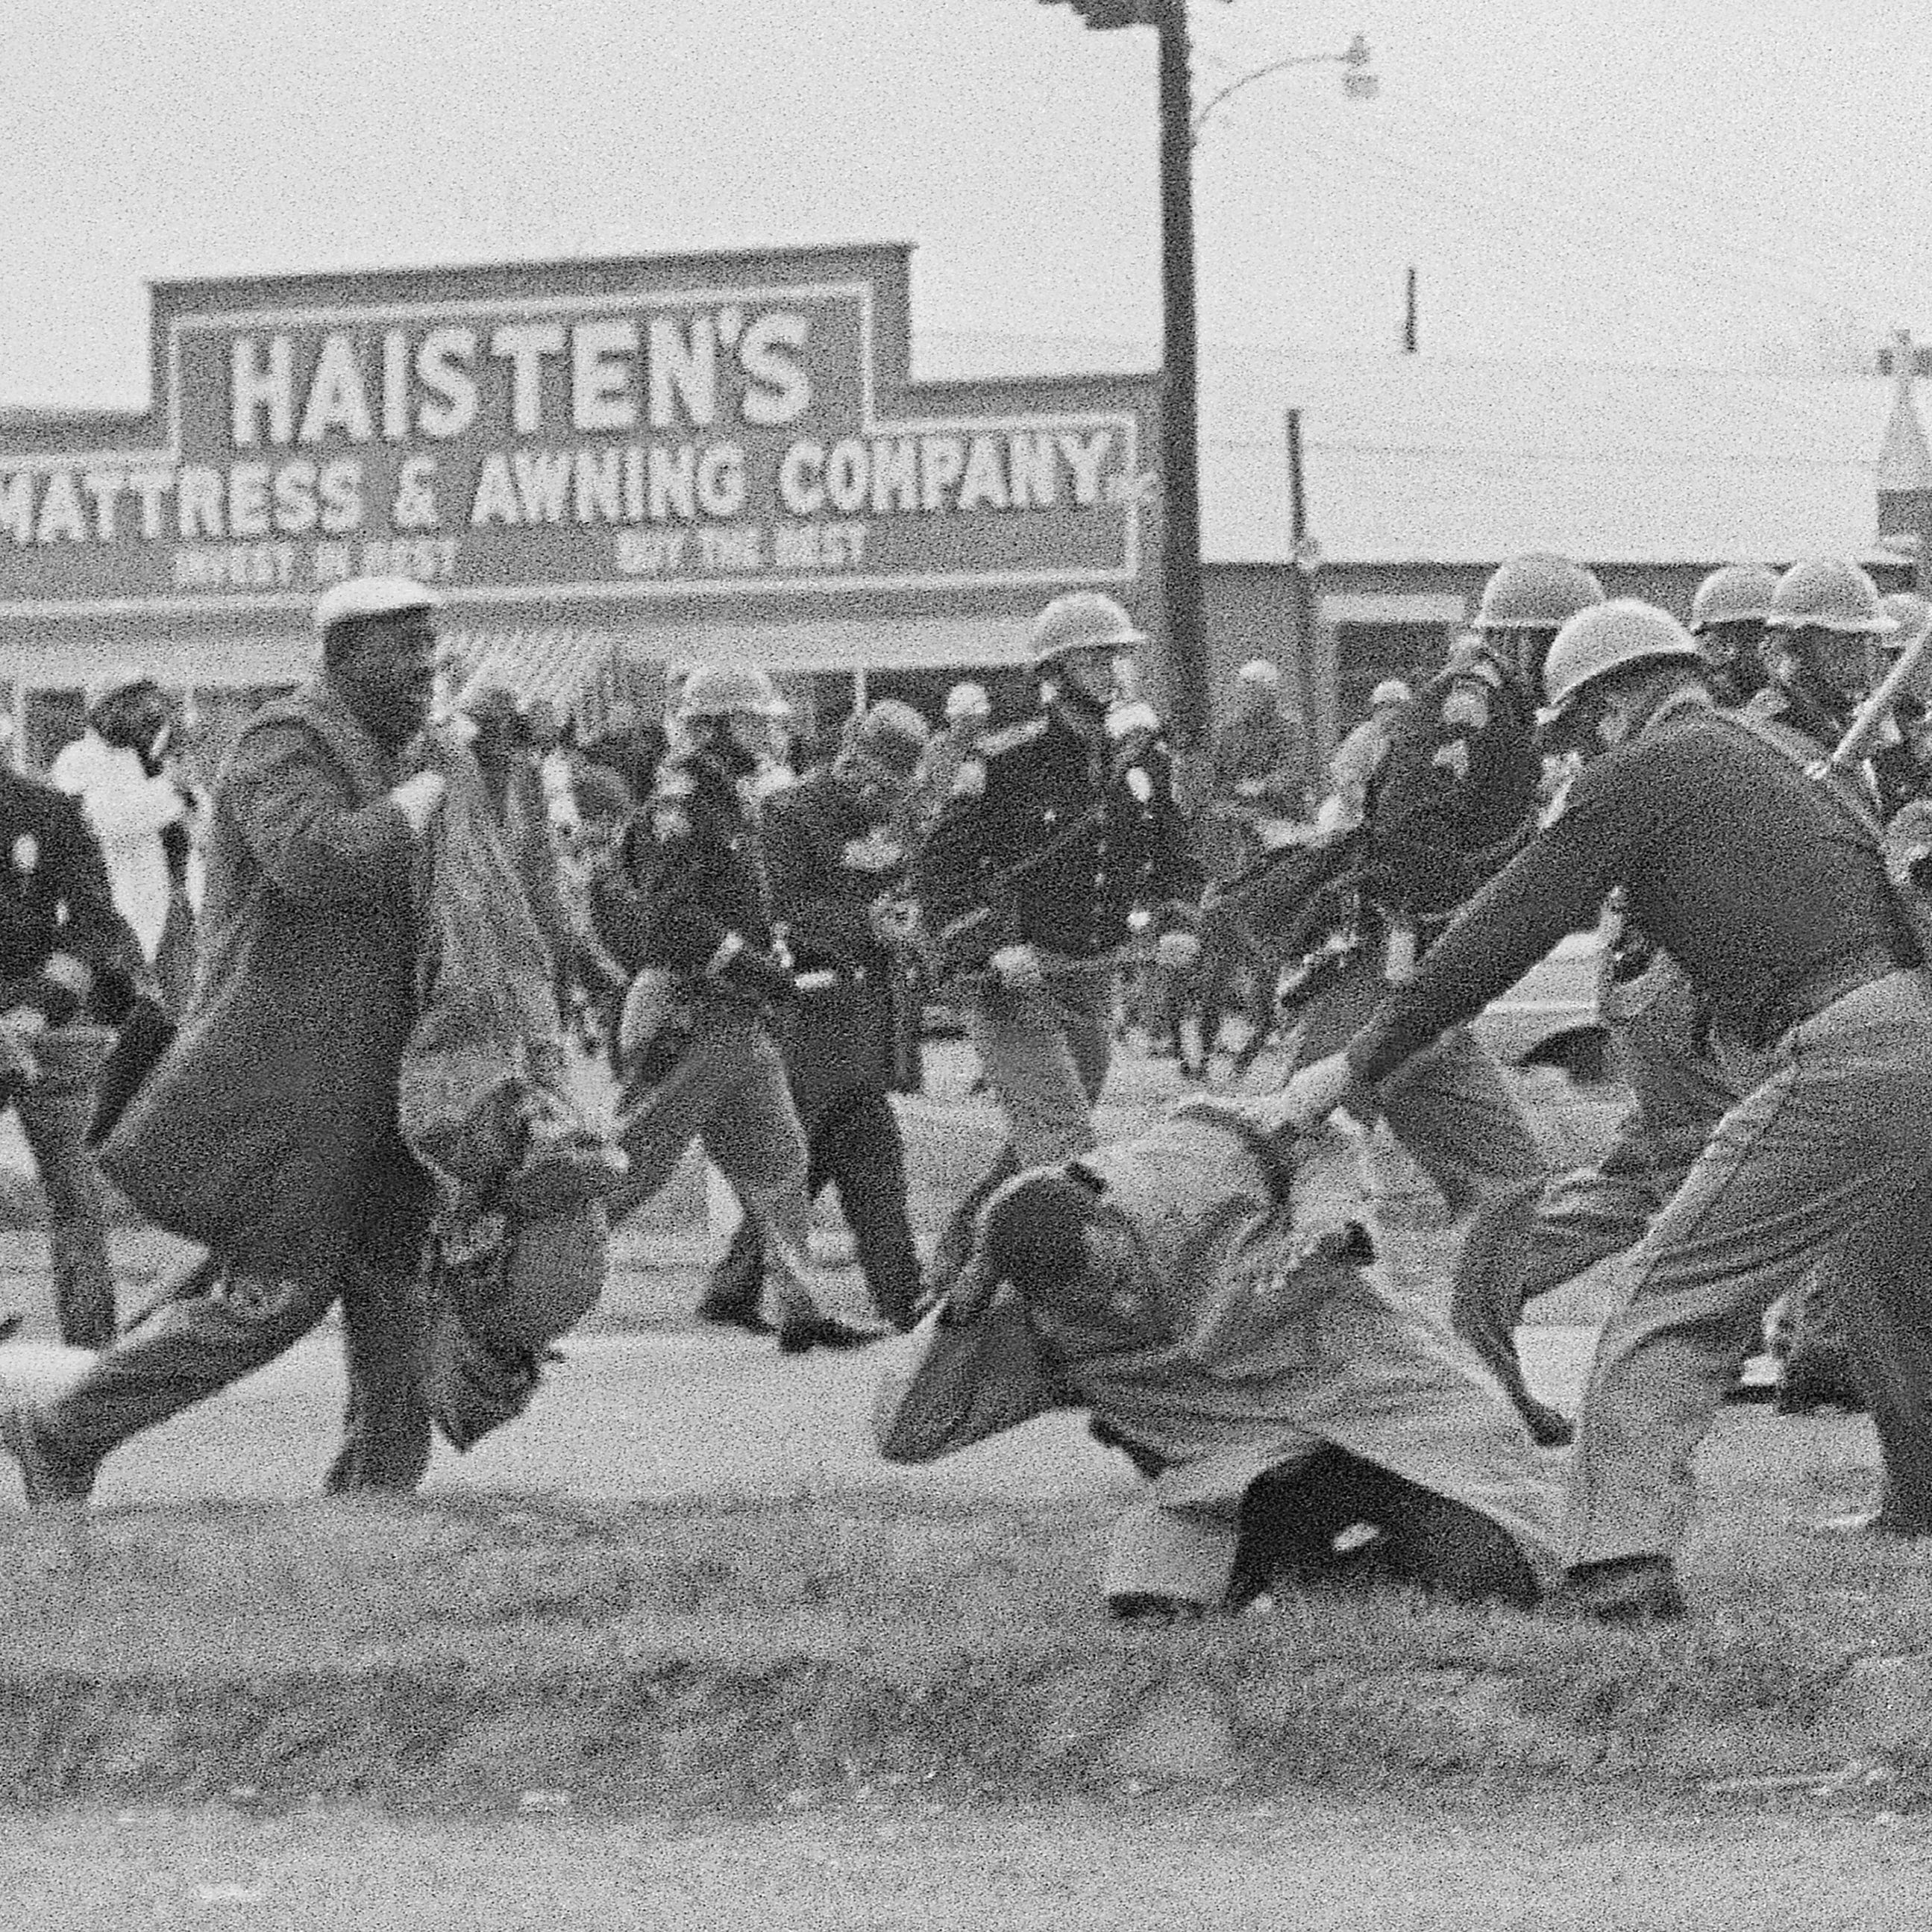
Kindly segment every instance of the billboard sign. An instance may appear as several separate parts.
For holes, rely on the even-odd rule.
[[[348,574],[394,572],[430,581],[459,604],[567,596],[610,607],[986,588],[1134,583],[1148,567],[1142,524],[1150,498],[1144,382],[915,387],[907,381],[905,250],[898,248],[159,285],[155,292],[152,416],[44,425],[29,446],[0,431],[0,614],[291,608]]]

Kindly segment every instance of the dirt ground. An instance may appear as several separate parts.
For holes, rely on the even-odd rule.
[[[1700,1796],[1624,1805],[1570,1794],[1439,1791],[1346,1798],[1318,1792],[1258,1802],[1150,1799],[1114,1810],[949,1809],[902,1801],[731,1823],[585,1820],[543,1811],[538,1792],[524,1816],[424,1822],[322,1810],[257,1819],[236,1811],[83,1813],[9,1820],[0,1843],[0,1924],[54,1932],[122,1932],[130,1927],[246,1928],[246,1932],[839,1932],[915,1927],[924,1932],[1138,1932],[1161,1925],[1295,1928],[1295,1932],[1670,1932],[1923,1927],[1932,1864],[1932,1818]]]

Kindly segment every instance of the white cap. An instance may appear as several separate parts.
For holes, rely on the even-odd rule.
[[[314,610],[314,622],[317,632],[323,634],[343,622],[388,616],[416,611],[431,611],[441,608],[441,597],[420,582],[400,576],[368,576],[351,578],[332,586],[317,598]]]
[[[987,718],[991,715],[991,700],[984,686],[970,680],[957,682],[949,689],[944,702],[944,713],[946,721],[954,722],[966,717]]]
[[[1282,681],[1280,668],[1269,660],[1257,658],[1244,663],[1235,674],[1238,681],[1272,689],[1278,687]]]

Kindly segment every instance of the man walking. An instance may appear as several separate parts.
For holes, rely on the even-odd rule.
[[[431,1426],[421,1384],[426,1316],[419,1269],[431,1199],[427,1178],[397,1132],[398,1070],[416,1014],[417,844],[449,782],[442,770],[412,770],[413,747],[429,717],[436,665],[435,596],[406,579],[371,577],[332,586],[314,608],[323,661],[316,679],[250,719],[215,784],[208,848],[202,974],[195,1003],[176,1042],[104,1149],[104,1169],[160,1226],[206,1244],[212,1256],[188,1288],[111,1345],[76,1384],[56,1400],[0,1406],[0,1435],[20,1465],[30,1504],[85,1501],[103,1457],[121,1443],[274,1359],[340,1303],[349,1384],[344,1444],[326,1479],[330,1490],[412,1490],[427,1466]],[[460,753],[428,748],[460,776]]]
[[[1558,628],[1575,613],[1603,601],[1594,574],[1567,559],[1528,554],[1504,563],[1484,586],[1474,638],[1388,724],[1388,745],[1366,798],[1364,904],[1353,955],[1301,1012],[1298,1057],[1305,1064],[1346,1041],[1388,988],[1412,978],[1458,910],[1534,832],[1543,766],[1534,734],[1536,678]],[[1376,1094],[1376,1105],[1396,1143],[1418,1163],[1454,1214],[1473,1214],[1467,1239],[1472,1264],[1521,1240],[1547,1175],[1546,1162],[1508,1076],[1464,1024],[1446,1027]],[[1533,1435],[1546,1446],[1568,1440],[1568,1423],[1526,1388],[1508,1325],[1498,1325],[1484,1278],[1460,1265],[1451,1290],[1451,1321],[1520,1406]]]
[[[908,1219],[905,1153],[890,1100],[897,1010],[904,992],[892,922],[884,898],[901,883],[907,854],[902,834],[928,728],[916,710],[884,699],[856,719],[839,753],[768,802],[765,819],[766,856],[775,913],[800,975],[816,982],[782,1014],[779,1039],[791,1092],[806,1134],[808,1197],[835,1185],[874,1307],[896,1328],[911,1326],[920,1288],[918,1259]],[[747,1215],[714,1273],[708,1300],[714,1306],[755,1307],[766,1257],[759,1222]]]
[[[117,1024],[125,1016],[142,962],[116,908],[101,849],[75,800],[0,762],[0,1104],[14,1108],[47,1197],[54,1305],[62,1340],[74,1346],[100,1348],[113,1334],[116,1318],[101,1183],[86,1142],[108,1037],[100,1022]]]
[[[663,1187],[694,1138],[698,1139],[760,1233],[778,1309],[778,1347],[786,1354],[859,1346],[876,1336],[824,1313],[810,1285],[807,1143],[773,1036],[776,1010],[796,996],[795,974],[777,930],[758,790],[778,750],[778,730],[790,712],[768,676],[752,667],[696,668],[686,681],[674,718],[672,749],[624,836],[598,895],[600,935],[632,982],[620,1030],[623,1082],[619,1138],[631,1167],[606,1204],[612,1226]],[[764,1281],[751,1270],[717,1286],[698,1306],[700,1318],[770,1334],[759,1306]]]
[[[1116,746],[1108,736],[1108,711],[1117,691],[1116,661],[1147,641],[1118,603],[1097,592],[1076,591],[1052,601],[1034,620],[1031,636],[1040,706],[1035,716],[986,739],[980,756],[964,763],[916,862],[914,884],[924,922],[945,966],[968,976],[967,1030],[1006,1124],[1001,1152],[951,1217],[931,1264],[931,1284],[942,1287],[964,1262],[976,1209],[999,1182],[1024,1168],[1072,1157],[1095,1144],[1092,1110],[1109,1069],[1114,970],[1135,909],[1194,895],[1198,886],[1163,744],[1137,734]],[[1156,940],[1157,963],[1185,971],[1199,956],[1192,934],[1176,930]]]

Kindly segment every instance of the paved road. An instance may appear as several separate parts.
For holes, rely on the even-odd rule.
[[[614,1501],[864,1488],[922,1496],[1040,1498],[1131,1484],[1123,1462],[1095,1447],[1074,1418],[1048,1416],[932,1466],[894,1468],[876,1456],[868,1432],[871,1403],[885,1350],[908,1346],[894,1340],[853,1354],[781,1358],[770,1344],[714,1330],[656,1329],[575,1336],[526,1416],[461,1457],[439,1443],[428,1490],[511,1490]],[[312,1492],[335,1448],[343,1391],[336,1332],[326,1326],[264,1371],[138,1439],[107,1462],[96,1497],[108,1504],[213,1495],[266,1498]],[[1556,1402],[1570,1403],[1580,1388],[1594,1330],[1551,1325],[1528,1332],[1527,1355],[1532,1380]],[[0,1462],[0,1504],[18,1493],[14,1473]]]

